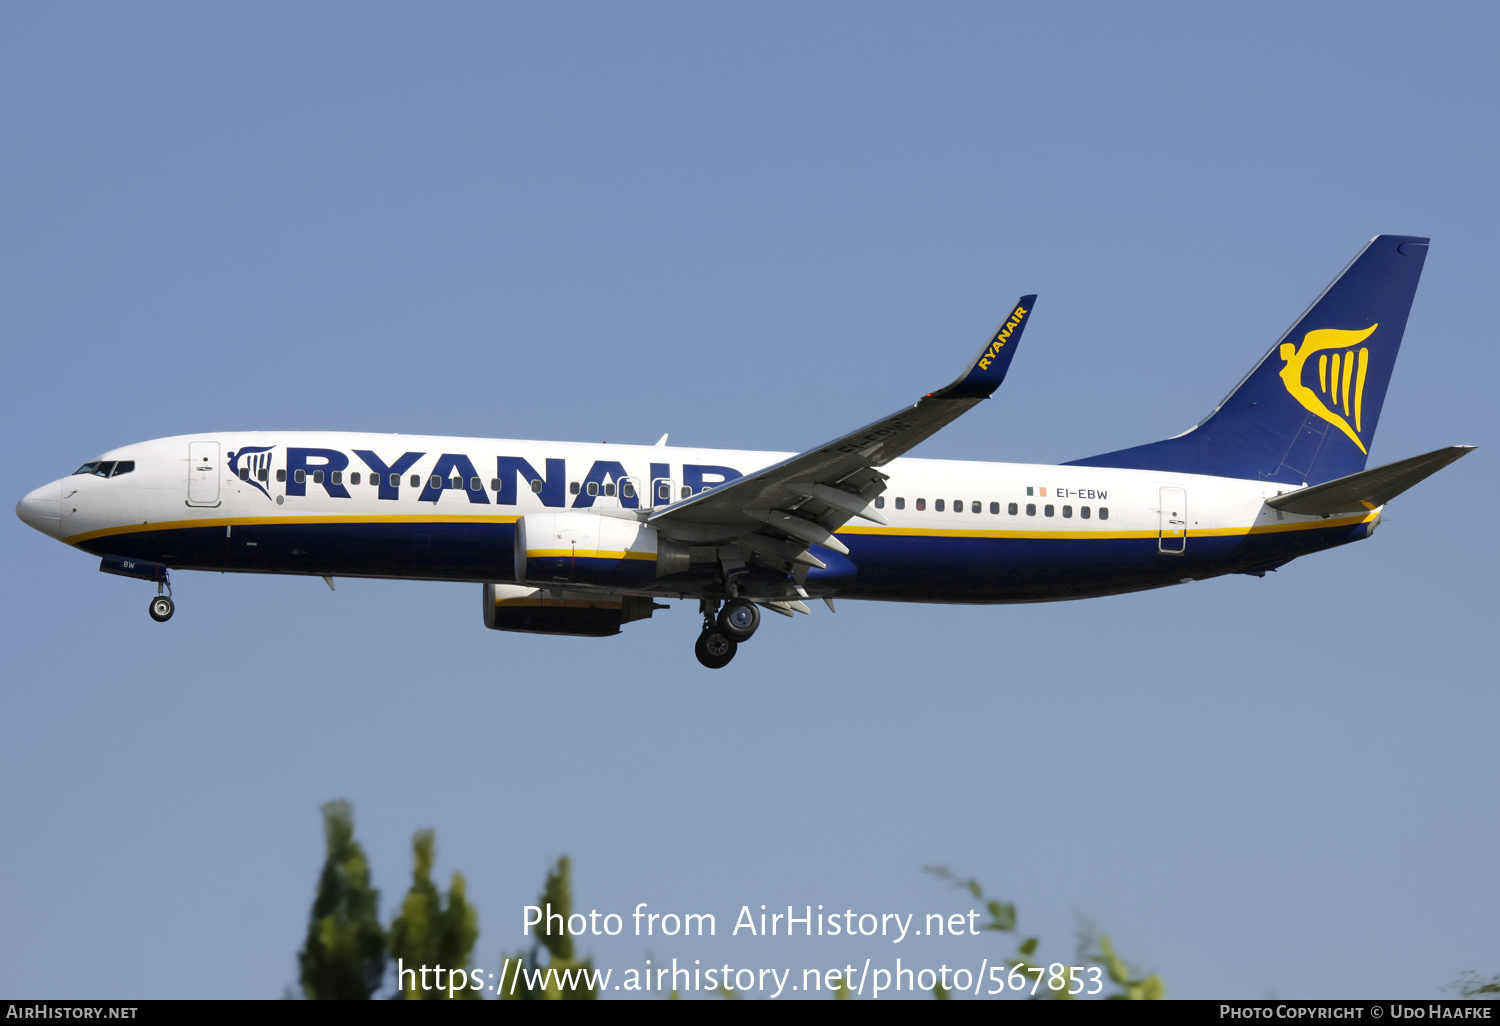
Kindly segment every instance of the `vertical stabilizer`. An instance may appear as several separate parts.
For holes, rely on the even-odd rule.
[[[1206,419],[1178,437],[1075,461],[1071,465],[1148,469],[1277,481],[1292,484],[1323,482],[1364,470],[1429,243],[1427,238],[1384,235],[1375,237]]]

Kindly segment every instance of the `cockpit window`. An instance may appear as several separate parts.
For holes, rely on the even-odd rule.
[[[86,474],[107,478],[132,472],[135,468],[135,461],[92,461],[81,466],[75,471],[73,476]]]

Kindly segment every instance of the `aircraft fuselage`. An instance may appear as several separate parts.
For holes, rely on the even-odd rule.
[[[609,516],[638,516],[783,460],[786,453],[651,446],[321,432],[230,432],[159,439],[112,450],[93,462],[133,468],[106,478],[95,472],[75,473],[33,492],[17,508],[27,522],[76,548],[192,570],[477,582],[515,582],[515,522],[529,512],[590,510]],[[881,468],[889,478],[875,508],[887,525],[855,519],[834,532],[849,554],[812,546],[825,568],[809,568],[802,586],[811,597],[962,603],[1034,602],[1108,595],[1273,566],[1302,555],[1369,536],[1380,512],[1333,517],[1280,514],[1263,501],[1286,490],[1285,484],[1153,471],[901,458]],[[690,570],[649,580],[623,580],[612,586],[574,582],[568,588],[687,598],[723,595],[711,577]],[[694,545],[695,564],[714,564],[711,543]]]

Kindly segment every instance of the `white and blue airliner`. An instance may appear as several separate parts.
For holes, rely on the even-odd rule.
[[[664,599],[697,600],[703,618],[695,654],[706,667],[724,667],[759,627],[762,608],[789,616],[809,612],[808,600],[854,599],[942,603],[1020,603],[1112,595],[1230,574],[1262,575],[1298,557],[1370,537],[1388,500],[1472,450],[1457,445],[1368,470],[1365,464],[1429,244],[1426,238],[1380,235],[1370,242],[1218,406],[1194,428],[1173,438],[1055,466],[903,458],[903,454],[997,391],[1033,314],[1036,296],[1023,296],[958,380],[879,421],[799,454],[655,446],[321,432],[212,431],[136,443],[104,453],[19,501],[18,516],[40,532],[102,559],[101,571],[158,582],[149,613],[160,622],[173,616],[169,571],[198,570],[351,577],[474,582],[483,586],[483,624],[497,630],[581,636],[613,636],[627,623],[650,618]]]

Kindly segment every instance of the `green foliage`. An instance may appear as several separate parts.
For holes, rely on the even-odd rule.
[[[1112,1000],[1164,1000],[1165,994],[1164,983],[1159,975],[1138,978],[1116,954],[1107,934],[1094,937],[1091,927],[1080,935],[1079,960],[1100,965],[1119,990],[1103,996]],[[984,906],[989,917],[982,929],[1003,933],[1015,933],[1017,924],[1017,914],[1013,904],[991,899]],[[1015,955],[1007,960],[1010,969],[1025,974],[1038,970],[1046,973],[1046,967],[1030,962],[1039,947],[1039,937],[1028,937],[1018,943]],[[985,901],[982,888],[975,879],[960,879],[944,866],[928,866],[925,871],[969,892],[977,901]],[[1044,984],[1036,993],[1037,998],[1044,994],[1051,999],[1070,1000],[1078,996],[1068,993],[1068,987],[1054,991]],[[949,995],[940,981],[934,990],[934,996],[945,1001]]]
[[[379,926],[379,892],[371,886],[368,862],[353,834],[352,810],[346,801],[334,801],[322,806],[327,853],[310,917],[307,939],[299,957],[303,994],[314,999],[369,999],[382,983],[389,955],[410,969],[443,967],[445,974],[469,970],[478,932],[478,912],[467,903],[465,878],[453,872],[446,900],[432,880],[436,841],[431,830],[414,834],[412,883],[388,934]],[[529,951],[505,956],[497,989],[501,998],[528,1000],[592,1000],[600,996],[583,978],[593,974],[592,959],[579,960],[573,938],[565,930],[552,934],[544,924]],[[1081,933],[1077,959],[1101,966],[1117,990],[1104,996],[1112,1000],[1162,1000],[1166,993],[1160,975],[1141,976],[1119,957],[1109,938],[1086,927]],[[986,897],[977,879],[960,879],[945,867],[927,867],[927,871],[967,892],[986,909],[985,931],[1015,934],[1017,917],[1015,905]],[[544,910],[543,924],[559,916],[565,925],[573,913],[571,860],[563,855],[548,872],[537,904]],[[1447,987],[1467,999],[1500,994],[1500,975],[1486,980],[1471,971]],[[1035,937],[1020,939],[1007,965],[1023,974],[1047,969],[1031,962],[1041,942]],[[411,987],[397,995],[407,999],[448,999],[446,985],[431,988]],[[846,980],[841,980],[833,995],[837,1001],[854,998]],[[451,994],[456,999],[479,1000],[481,993],[466,987]],[[1074,995],[1044,987],[1035,996],[1068,999]],[[948,1001],[952,992],[939,981],[932,990],[935,998]],[[719,994],[732,1000],[741,996],[721,984]]]
[[[333,801],[322,806],[327,854],[310,916],[307,940],[299,955],[301,988],[306,997],[314,999],[368,999],[381,984],[386,965],[385,936],[378,919],[379,891],[371,887],[368,863],[362,848],[353,836],[352,810],[346,801]]]
[[[505,999],[530,1000],[595,1000],[599,992],[582,984],[577,971],[593,972],[592,959],[577,960],[573,938],[564,931],[558,934],[548,933],[545,927],[547,914],[560,915],[565,925],[572,913],[571,859],[563,855],[548,873],[538,904],[544,911],[544,926],[537,933],[537,939],[530,951],[503,956],[501,997]],[[526,985],[527,978],[545,970],[543,989],[535,989]],[[517,972],[524,974],[511,993],[511,982]],[[539,958],[544,948],[549,956],[544,967]]]
[[[466,883],[462,873],[452,873],[446,908],[439,891],[431,879],[435,845],[432,831],[419,831],[413,837],[413,881],[397,917],[392,924],[389,939],[390,956],[406,967],[440,966],[447,972],[470,969],[472,950],[478,936],[478,912],[466,902]],[[437,1000],[448,999],[479,1000],[481,992],[465,987],[457,992],[441,986],[429,989],[409,985],[397,995],[407,1000]]]
[[[1100,964],[1104,967],[1110,980],[1120,988],[1117,993],[1106,995],[1108,1000],[1165,1000],[1165,985],[1160,976],[1155,974],[1143,977],[1132,971],[1116,953],[1107,933],[1099,935],[1093,944],[1092,927],[1087,927],[1080,933],[1079,955],[1080,959]]]
[[[1456,980],[1444,986],[1444,990],[1457,993],[1461,999],[1471,999],[1492,998],[1500,996],[1500,974],[1486,978],[1473,971],[1467,971]]]

